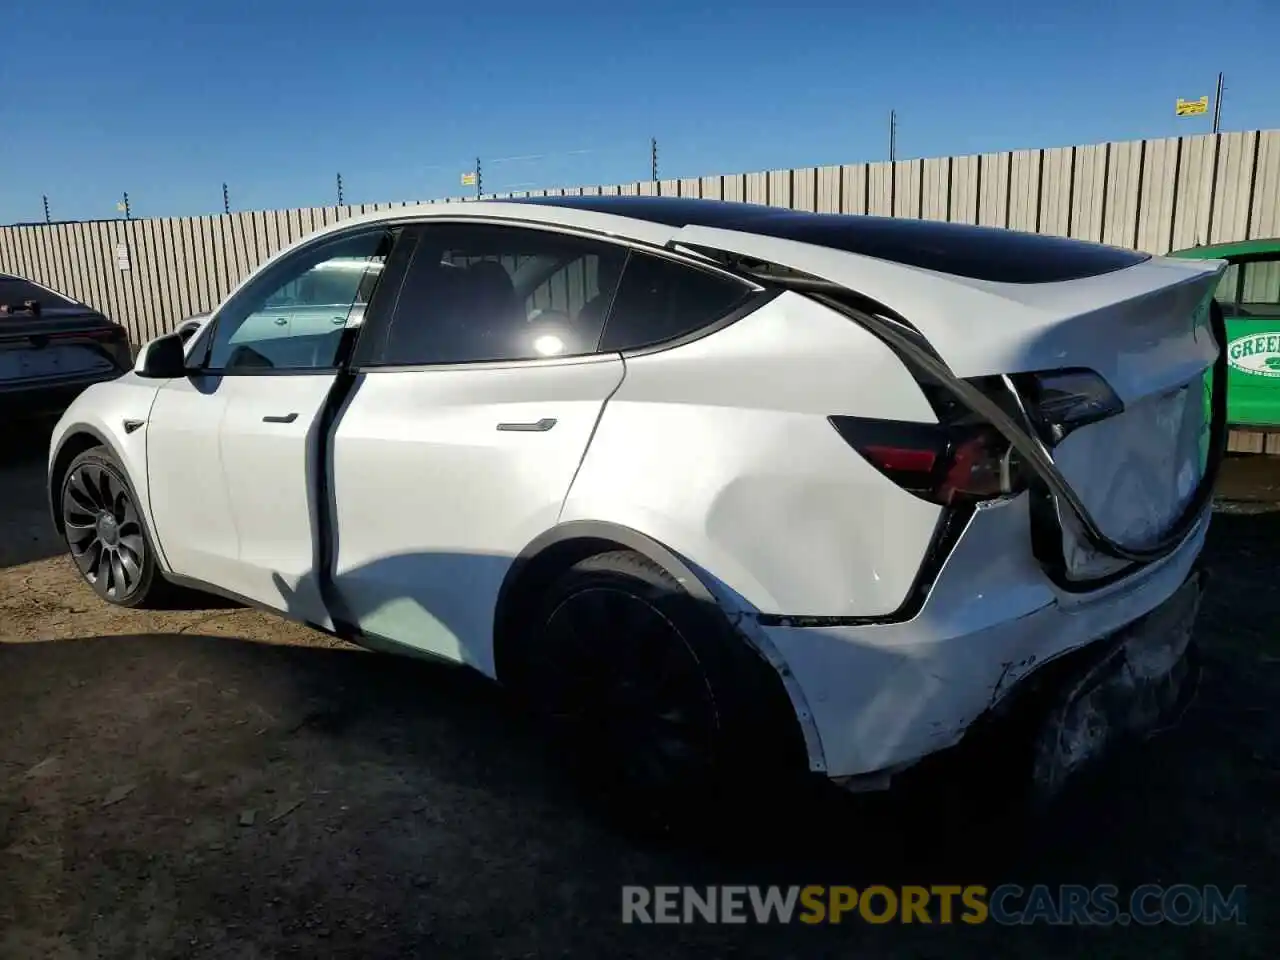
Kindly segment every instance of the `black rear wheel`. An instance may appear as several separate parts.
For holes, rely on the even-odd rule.
[[[756,782],[780,782],[778,774],[804,761],[796,752],[796,720],[772,670],[732,632],[716,606],[691,597],[674,578],[642,556],[627,550],[593,556],[574,565],[551,587],[533,621],[519,666],[518,687],[525,699],[569,745],[578,770],[606,787],[632,811],[638,807],[669,819],[674,812],[692,818],[716,808],[726,786],[735,786],[739,797],[744,774]]]
[[[73,561],[82,576],[101,597],[114,604],[127,607],[153,606],[169,587],[159,574],[135,496],[121,468],[105,448],[95,448],[79,454],[68,468],[62,484],[60,505],[64,536]]]

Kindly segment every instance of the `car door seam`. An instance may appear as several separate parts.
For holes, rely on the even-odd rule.
[[[598,412],[569,483],[566,487],[556,517],[556,524],[561,522],[566,504],[570,496],[579,474],[591,448],[595,436],[608,405],[625,381],[627,372],[627,365],[625,357],[619,352],[616,356],[621,366],[621,374],[617,382],[601,403]]]

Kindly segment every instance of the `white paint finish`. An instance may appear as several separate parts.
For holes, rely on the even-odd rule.
[[[159,390],[148,425],[147,472],[152,479],[151,511],[156,536],[174,573],[201,580],[304,620],[329,625],[315,584],[308,449],[308,435],[334,377],[325,375],[198,378],[169,381]],[[263,416],[298,414],[290,424],[264,424]]]
[[[1027,673],[1051,659],[1106,636],[1154,609],[1177,590],[1203,546],[1209,515],[1178,550],[1140,575],[1071,608],[1063,607],[1048,588],[1029,554],[1025,497],[980,511],[966,532],[920,614],[909,623],[860,627],[816,628],[759,628],[790,672],[821,744],[820,752],[810,751],[810,765],[832,776],[848,776],[898,767],[955,744],[976,718],[1009,691]]]
[[[564,509],[563,520],[605,520],[644,532],[706,570],[758,610],[807,615],[876,615],[894,611],[906,597],[942,511],[888,483],[838,435],[826,416],[844,414],[935,422],[919,388],[885,347],[846,318],[795,295],[786,295],[718,333],[668,351],[627,359],[627,376],[607,407]]]
[[[54,456],[64,440],[89,428],[109,441],[130,480],[149,523],[153,521],[149,507],[151,498],[147,472],[147,428],[126,434],[123,424],[127,420],[140,420],[147,423],[159,385],[157,381],[143,379],[130,372],[114,380],[92,385],[81,391],[63,413],[51,433],[48,466],[52,470]],[[161,566],[166,566],[161,555]]]
[[[153,532],[172,572],[227,587],[235,577],[238,561],[239,539],[220,459],[218,439],[227,404],[227,393],[204,393],[188,378],[165,382],[158,391],[145,432],[147,440],[147,455],[144,471],[151,481],[150,513],[153,519]]]
[[[298,375],[223,377],[216,391],[227,398],[218,443],[229,506],[239,534],[235,580],[221,584],[236,593],[285,612],[294,618],[332,627],[318,588],[314,546],[317,528],[315,489],[318,417],[335,378],[332,373]],[[266,422],[264,417],[286,417],[297,414],[292,423]]]
[[[513,558],[538,535],[553,527],[605,401],[623,379],[623,362],[617,358],[363,373],[335,432],[333,477],[336,502],[336,588],[354,620],[375,635],[468,664],[492,675],[492,621],[498,590]],[[552,417],[556,424],[545,432],[499,431],[498,423],[530,423]]]

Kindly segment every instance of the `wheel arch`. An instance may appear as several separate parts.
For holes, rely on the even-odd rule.
[[[55,529],[61,535],[65,532],[59,507],[59,496],[67,471],[75,457],[88,450],[100,446],[108,448],[117,461],[123,463],[119,453],[109,439],[97,428],[89,424],[77,423],[64,431],[56,449],[50,458],[46,484],[47,501]]]
[[[140,522],[161,571],[169,572],[169,565],[151,523],[149,502],[142,499],[126,465],[128,461],[108,434],[94,424],[78,422],[63,430],[57,446],[51,455],[47,479],[48,504],[55,529],[61,537],[65,533],[60,507],[60,494],[67,470],[74,459],[82,453],[96,447],[105,448],[114,460],[133,500],[137,505]]]
[[[806,696],[780,655],[755,624],[754,618],[730,615],[715,594],[686,560],[657,540],[630,527],[606,521],[574,520],[554,527],[533,540],[515,557],[500,588],[495,608],[493,644],[494,677],[503,684],[505,671],[515,666],[521,612],[565,570],[587,557],[620,549],[631,549],[660,567],[680,583],[693,598],[719,608],[739,639],[765,663],[778,683],[777,692],[789,706],[812,771],[825,771],[825,756]]]
[[[694,597],[705,602],[716,603],[713,594],[691,568],[675,553],[656,540],[634,529],[606,521],[575,520],[554,527],[534,539],[516,556],[506,574],[497,596],[494,619],[494,670],[497,678],[502,682],[504,663],[510,667],[512,646],[516,641],[519,614],[560,574],[576,563],[591,556],[620,549],[629,549],[645,557],[671,575]]]

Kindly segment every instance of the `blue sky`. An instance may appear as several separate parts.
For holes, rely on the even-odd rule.
[[[661,176],[671,177],[887,158],[887,111],[899,111],[899,157],[930,156],[1208,132],[1209,118],[1175,119],[1174,99],[1212,94],[1217,70],[1227,71],[1223,129],[1280,128],[1280,3],[1275,0],[876,0],[596,3],[364,0],[8,0],[0,27],[0,222],[42,219],[41,194],[48,194],[54,218],[115,217],[115,203],[127,189],[135,217],[218,212],[225,180],[234,210],[334,203],[334,173],[342,171],[347,202],[460,195],[459,175],[481,156],[486,191],[647,179],[649,136],[658,137]]]

